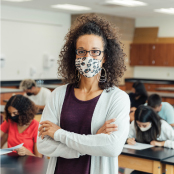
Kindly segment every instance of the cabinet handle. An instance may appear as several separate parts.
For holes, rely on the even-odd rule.
[[[154,61],[153,59],[152,64],[155,64],[155,60]]]
[[[155,49],[157,47],[154,46],[151,48]]]

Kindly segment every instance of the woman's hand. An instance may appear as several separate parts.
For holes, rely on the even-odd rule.
[[[128,144],[131,145],[135,145],[136,143],[135,138],[128,138],[127,141]]]
[[[27,149],[23,146],[17,149],[14,150],[17,151],[17,152],[19,156],[23,156],[27,155]]]
[[[42,140],[46,134],[47,135],[53,138],[54,140],[54,133],[59,129],[61,129],[59,126],[49,121],[44,121],[39,124],[43,125],[39,128],[39,133],[40,131],[39,136],[40,137],[41,136]]]
[[[164,146],[165,141],[161,142],[159,142],[154,140],[149,143],[152,145],[161,147]]]
[[[115,121],[117,119],[112,119],[107,121],[106,121],[102,127],[97,131],[97,134],[101,134],[102,133],[110,135],[111,133],[118,130],[118,129],[117,125],[113,124],[109,124]]]

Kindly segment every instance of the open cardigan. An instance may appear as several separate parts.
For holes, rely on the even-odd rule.
[[[37,140],[37,147],[39,152],[44,155],[51,157],[48,166],[47,170],[47,174],[54,174],[55,169],[57,160],[57,157],[68,158],[66,159],[78,158],[82,155],[86,154],[91,155],[91,159],[90,174],[118,174],[118,157],[122,150],[129,133],[129,123],[130,101],[128,95],[123,91],[116,87],[112,87],[109,92],[104,89],[96,105],[92,118],[91,127],[91,131],[92,135],[82,135],[71,132],[61,129],[57,130],[54,135],[54,139],[46,135],[43,141],[38,135]],[[60,119],[62,107],[64,101],[67,85],[63,85],[63,86],[56,88],[52,93],[46,105],[42,115],[41,121],[48,120],[60,126]],[[101,128],[106,121],[111,119],[116,118],[114,124],[118,124],[118,131],[113,132],[110,135],[106,134],[96,134],[99,128]]]

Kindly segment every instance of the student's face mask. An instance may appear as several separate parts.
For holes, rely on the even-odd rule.
[[[98,60],[91,57],[80,57],[82,58],[77,58],[75,61],[75,65],[80,74],[81,74],[86,77],[89,78],[93,77],[101,71],[101,64],[102,60]]]
[[[26,93],[28,96],[35,95],[33,93],[28,92]]]
[[[18,123],[19,117],[19,115],[14,115],[16,116],[11,116],[11,118],[10,119],[14,122]]]
[[[145,127],[146,128],[140,127],[139,127],[142,132],[144,132],[150,129],[152,125],[151,124],[150,122],[149,126]]]

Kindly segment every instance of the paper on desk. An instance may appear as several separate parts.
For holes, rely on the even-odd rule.
[[[155,146],[153,145],[141,143],[137,143],[137,141],[135,145],[127,145],[129,144],[124,145],[124,148],[128,148],[137,150],[141,150],[153,147]]]
[[[16,149],[17,149],[23,146],[24,143],[21,144],[10,148],[2,149],[0,149],[0,155],[9,153]]]

